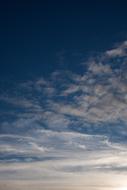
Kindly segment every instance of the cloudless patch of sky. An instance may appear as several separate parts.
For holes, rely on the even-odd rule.
[[[47,75],[60,67],[56,56],[58,52],[64,51],[74,53],[72,52],[82,53],[85,58],[89,52],[103,51],[116,42],[125,39],[127,30],[126,19],[127,14],[126,7],[126,2],[122,3],[121,1],[88,1],[15,1],[4,1],[0,3],[0,49],[1,53],[0,60],[0,73],[1,77],[18,79],[19,78],[25,78],[26,76],[41,75]],[[69,62],[66,66],[71,69],[74,61],[75,64],[75,59],[70,60],[68,59]],[[72,69],[78,69],[74,65]],[[81,61],[77,59],[77,63]]]

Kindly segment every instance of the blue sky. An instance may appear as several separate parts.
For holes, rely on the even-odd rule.
[[[126,3],[117,2],[103,3],[101,1],[77,2],[73,3],[67,2],[48,1],[43,4],[37,1],[27,2],[12,2],[1,3],[1,25],[0,38],[1,42],[0,73],[0,187],[3,189],[33,189],[59,189],[68,190],[75,189],[81,190],[85,187],[89,190],[94,190],[98,189],[102,190],[106,188],[120,190],[127,188],[126,178],[127,174],[127,100],[127,42],[126,38],[127,32],[126,17],[127,19],[126,7]]]

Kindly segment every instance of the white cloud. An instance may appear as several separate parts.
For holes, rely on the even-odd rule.
[[[89,69],[89,71],[93,72],[93,74],[101,74],[105,73],[110,74],[112,71],[109,65],[103,65],[102,63],[96,64],[96,62],[90,62],[92,63],[88,63],[90,64]]]
[[[73,72],[65,71],[58,71],[52,74],[51,78],[48,80],[41,78],[33,81],[29,81],[21,85],[19,90],[27,92],[26,97],[16,96],[11,97],[6,97],[1,95],[1,100],[13,105],[21,107],[27,110],[25,113],[20,113],[19,117],[22,119],[30,124],[30,118],[32,117],[31,121],[41,121],[45,125],[51,128],[57,128],[66,129],[72,122],[67,115],[73,116],[80,120],[81,118],[83,122],[98,124],[101,122],[116,122],[120,120],[127,123],[126,114],[127,90],[126,69],[122,67],[118,67],[117,69],[113,69],[113,68],[109,61],[110,57],[116,55],[116,53],[112,53],[118,51],[119,49],[125,52],[127,47],[127,43],[126,41],[115,49],[107,51],[97,61],[93,59],[87,63],[87,68],[84,75],[77,74]],[[107,61],[107,54],[110,55]],[[121,65],[125,64],[124,59]],[[31,93],[30,97],[27,95]]]
[[[1,122],[1,128],[4,132],[0,137],[0,151],[1,155],[0,174],[0,178],[6,180],[21,180],[28,179],[26,180],[40,179],[43,183],[47,180],[51,182],[59,179],[62,184],[65,179],[72,183],[77,178],[83,185],[84,175],[87,180],[89,175],[95,177],[94,174],[98,174],[97,180],[103,175],[102,184],[107,172],[108,178],[111,174],[115,177],[121,175],[124,180],[126,173],[127,164],[126,139],[126,131],[127,117],[127,91],[126,68],[122,66],[126,64],[125,60],[121,60],[119,67],[114,69],[113,64],[110,59],[114,57],[125,57],[126,53],[127,42],[125,42],[115,49],[106,51],[102,56],[99,61],[93,60],[86,64],[86,68],[83,75],[72,72],[56,71],[49,80],[42,78],[32,81],[27,81],[18,87],[18,96],[12,95],[5,96],[1,94],[0,100],[12,106],[11,109],[15,106],[18,111],[15,113],[16,119]],[[74,131],[81,129],[79,133]],[[120,127],[116,126],[119,122]],[[23,92],[24,96],[20,96]],[[84,133],[89,132],[89,135]],[[114,122],[116,125],[112,125]],[[105,127],[110,124],[107,128]]]
[[[122,44],[115,48],[110,50],[106,51],[106,55],[110,58],[117,57],[127,56],[127,41],[124,41]]]

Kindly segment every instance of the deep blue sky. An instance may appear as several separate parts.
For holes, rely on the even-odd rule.
[[[115,1],[76,1],[75,2],[69,1],[5,1],[0,3],[0,49],[1,53],[0,60],[0,77],[8,79],[13,78],[17,79],[28,78],[34,75],[45,75],[61,67],[67,67],[71,69],[75,69],[74,63],[76,63],[76,57],[68,57],[66,62],[68,62],[66,66],[60,66],[58,57],[63,53],[66,54],[78,53],[83,54],[84,58],[88,54],[100,51],[104,51],[105,49],[110,47],[116,42],[124,40],[126,37],[127,26],[126,21],[127,13],[125,0],[123,3]],[[79,54],[77,60],[79,61]]]

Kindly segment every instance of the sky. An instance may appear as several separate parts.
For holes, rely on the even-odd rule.
[[[35,1],[13,1],[8,1],[0,2],[0,48],[1,52],[0,61],[0,190],[25,190],[29,189],[34,190],[107,190],[127,190],[127,82],[127,3],[124,1],[101,1],[97,0],[91,1]]]

